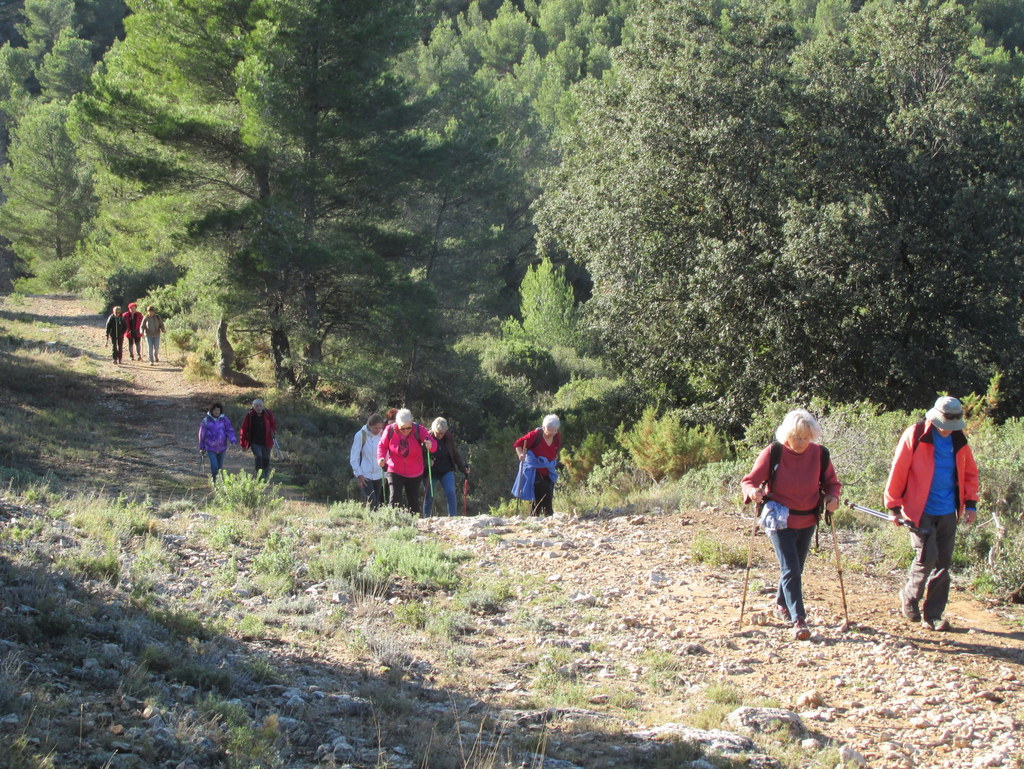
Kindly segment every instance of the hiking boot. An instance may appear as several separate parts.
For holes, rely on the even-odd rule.
[[[775,617],[784,623],[788,625],[792,624],[792,619],[789,611],[786,606],[779,604],[775,604],[773,611]]]
[[[804,619],[799,617],[793,624],[794,639],[799,640],[807,640],[811,635]]]
[[[947,632],[951,630],[951,625],[947,619],[943,618],[934,619],[924,618],[922,621],[922,626],[929,631],[942,632]]]
[[[904,617],[913,622],[921,621],[921,615],[919,607],[919,601],[915,599],[908,600],[901,594],[902,613]]]

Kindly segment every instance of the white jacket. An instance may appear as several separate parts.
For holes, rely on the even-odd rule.
[[[354,476],[363,476],[372,480],[380,480],[383,476],[383,472],[377,462],[377,449],[381,439],[380,435],[374,435],[365,424],[354,436],[350,454],[350,463]]]

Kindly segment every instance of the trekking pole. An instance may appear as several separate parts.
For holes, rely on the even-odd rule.
[[[861,512],[880,519],[891,521],[892,519],[889,515],[865,506],[849,502],[850,501],[843,501],[847,506],[856,511]],[[922,529],[910,523],[907,519],[900,517],[898,520],[897,525],[905,527],[912,532],[920,536],[925,537],[931,533],[931,529]]]
[[[742,627],[749,581],[749,576],[751,568],[754,544],[754,540],[757,530],[761,511],[764,503],[762,502],[755,505],[755,514],[748,547],[748,555],[741,602],[741,609],[738,623]]]
[[[841,564],[840,554],[836,531],[836,526],[833,514],[826,510],[825,512],[831,527],[832,538],[834,549],[844,615],[844,624],[841,630],[847,630],[850,625],[847,603],[843,578],[843,572]]]
[[[431,502],[431,512],[432,514],[434,500],[433,495],[434,490],[432,483],[432,465],[430,452],[428,443],[424,442],[423,446],[425,453],[425,461],[427,466],[428,484],[428,491]]]

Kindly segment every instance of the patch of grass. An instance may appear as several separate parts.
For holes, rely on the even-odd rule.
[[[713,703],[736,707],[742,704],[743,699],[740,691],[731,685],[722,683],[716,683],[708,686],[703,693],[704,698]]]
[[[231,545],[241,543],[246,538],[248,531],[241,521],[230,519],[217,521],[208,533],[207,540],[212,547],[219,550],[225,549]]]
[[[238,633],[241,638],[248,640],[253,640],[263,638],[267,636],[267,627],[263,620],[258,616],[251,614],[246,614],[238,624]]]
[[[86,579],[104,581],[116,586],[120,580],[120,566],[117,553],[113,549],[109,549],[105,552],[100,553],[90,552],[78,552],[66,554],[60,557],[57,562],[58,566],[66,569]]]
[[[432,636],[449,641],[453,641],[469,632],[473,627],[471,619],[464,612],[445,610],[433,612],[428,616],[423,628]]]
[[[417,630],[424,629],[430,616],[427,606],[420,600],[396,605],[393,610],[396,621]]]
[[[419,585],[454,588],[458,581],[456,570],[457,563],[467,559],[468,555],[446,551],[439,545],[431,541],[406,541],[389,538],[378,543],[371,566],[371,570],[383,576],[397,574],[406,577]]]
[[[481,615],[494,613],[500,611],[504,603],[513,596],[513,591],[510,585],[504,582],[492,583],[477,582],[467,589],[458,593],[455,597],[456,605],[473,614]]]
[[[708,534],[698,533],[693,539],[690,546],[690,553],[696,562],[714,566],[742,567],[746,565],[747,559],[747,548],[728,544]]]
[[[278,669],[265,657],[257,656],[246,658],[242,664],[242,668],[255,682],[266,684],[276,684],[283,683],[285,679]]]
[[[359,546],[350,542],[325,552],[319,552],[310,559],[308,566],[309,578],[316,581],[340,581],[347,582],[361,570],[363,563],[364,556]]]
[[[208,625],[197,613],[187,610],[182,610],[153,608],[148,611],[149,618],[166,629],[173,635],[182,640],[209,640],[219,633],[220,629]]]
[[[707,730],[719,729],[730,712],[736,709],[734,705],[718,704],[712,704],[706,706],[695,712],[689,715],[685,719],[686,723],[691,726],[698,729]]]

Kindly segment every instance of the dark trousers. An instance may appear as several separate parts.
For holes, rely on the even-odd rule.
[[[537,472],[535,476],[534,485],[534,499],[530,514],[550,516],[553,515],[553,493],[554,485],[550,477]]]
[[[922,616],[926,619],[933,620],[941,619],[948,602],[951,580],[950,571],[955,543],[957,516],[953,514],[937,516],[927,514],[922,516],[919,526],[922,530],[930,530],[927,536],[923,537],[913,532],[909,535],[916,555],[909,569],[908,581],[901,594],[905,602],[911,601],[916,602],[924,598],[924,603],[921,607]]]
[[[135,357],[137,353],[138,360],[142,360],[141,349],[141,338],[129,334],[127,336],[128,348],[130,357]]]
[[[113,362],[121,362],[123,351],[123,336],[118,335],[111,339]]]
[[[795,621],[806,617],[802,594],[802,573],[816,527],[812,526],[804,529],[784,529],[767,532],[775,550],[780,567],[780,579],[775,603],[788,609],[791,618]]]
[[[251,444],[251,450],[254,456],[254,475],[260,475],[262,480],[268,480],[271,454],[271,447],[253,444]]]
[[[357,482],[360,489],[360,495],[361,501],[369,506],[372,510],[376,510],[380,505],[383,498],[383,484],[382,479],[373,480],[367,479],[362,482]]]
[[[389,471],[386,475],[388,487],[388,505],[402,507],[416,514],[420,514],[420,476],[409,478]]]

